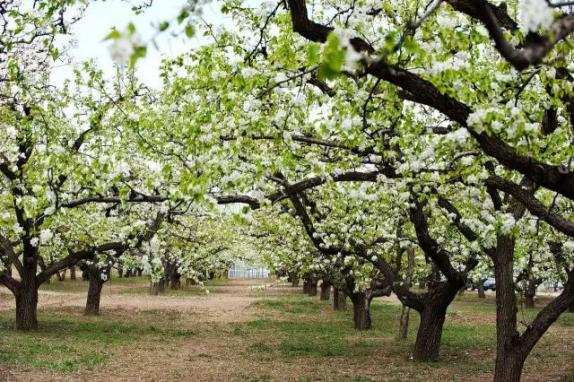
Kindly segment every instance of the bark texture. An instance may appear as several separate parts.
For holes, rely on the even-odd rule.
[[[446,312],[448,307],[455,297],[458,292],[460,285],[449,282],[441,282],[433,285],[429,285],[429,290],[425,298],[424,306],[420,312],[420,324],[417,334],[413,356],[415,360],[422,361],[435,361],[439,358],[443,327],[446,316]]]
[[[519,335],[516,322],[517,314],[516,297],[514,289],[513,266],[514,240],[507,236],[500,236],[497,241],[497,249],[495,259],[495,275],[497,284],[496,299],[497,319],[496,317],[497,337],[497,351],[494,382],[519,382],[521,378],[522,368],[524,362],[524,358],[519,351]]]
[[[23,283],[20,284],[15,296],[16,302],[16,329],[23,331],[36,330],[38,327],[37,313],[38,295],[38,290],[35,283]]]

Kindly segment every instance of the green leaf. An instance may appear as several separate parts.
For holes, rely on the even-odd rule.
[[[346,52],[344,48],[340,44],[339,38],[334,33],[330,33],[327,39],[323,53],[323,58],[319,68],[319,77],[325,79],[332,79],[338,75],[341,71],[345,60]]]
[[[170,24],[168,21],[164,21],[159,24],[159,30],[163,32],[164,31],[168,29]]]
[[[313,44],[308,45],[307,56],[308,61],[310,65],[316,65],[319,63],[320,59],[320,45],[315,43],[311,43]]]
[[[185,29],[185,33],[188,38],[192,38],[195,34],[195,30],[193,26],[194,25],[188,24]]]
[[[187,9],[183,9],[180,13],[177,18],[177,22],[180,24],[186,19],[189,17],[189,11],[188,13]]]
[[[130,59],[130,65],[131,67],[135,66],[136,63],[138,59],[146,57],[147,53],[147,49],[145,46],[141,46],[136,48]]]
[[[114,29],[104,38],[104,41],[111,40],[115,40],[120,38],[121,37],[121,33],[118,30]]]

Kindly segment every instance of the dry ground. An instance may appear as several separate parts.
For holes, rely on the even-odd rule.
[[[333,312],[329,304],[301,295],[300,290],[275,283],[260,291],[252,288],[263,280],[234,280],[209,286],[209,295],[195,287],[190,290],[170,292],[163,296],[146,296],[146,280],[136,279],[112,280],[105,286],[102,302],[102,314],[98,317],[82,317],[86,285],[81,281],[52,282],[40,294],[40,328],[38,332],[24,334],[13,331],[13,297],[0,288],[0,328],[4,333],[0,338],[0,380],[23,381],[353,381],[485,381],[491,378],[494,349],[494,307],[492,297],[481,302],[471,293],[459,298],[449,311],[443,342],[442,361],[434,364],[421,364],[410,361],[408,356],[416,330],[417,318],[413,315],[409,341],[398,341],[395,337],[399,308],[396,299],[390,298],[377,302],[373,308],[374,329],[370,332],[358,333],[352,330],[351,312]],[[574,381],[574,314],[569,314],[553,327],[529,359],[525,381]],[[526,321],[534,312],[524,310],[522,318]]]

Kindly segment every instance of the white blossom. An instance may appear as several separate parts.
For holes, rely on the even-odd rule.
[[[520,0],[519,15],[520,25],[523,30],[528,31],[535,32],[541,29],[547,29],[553,24],[553,11],[552,9],[545,0]]]

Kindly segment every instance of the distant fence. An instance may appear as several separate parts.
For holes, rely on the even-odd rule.
[[[228,269],[228,277],[231,278],[266,278],[270,275],[270,270],[266,268],[255,268],[251,269]]]

